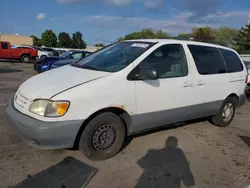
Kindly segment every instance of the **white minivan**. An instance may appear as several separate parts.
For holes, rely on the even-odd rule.
[[[7,114],[13,125],[22,136],[33,146],[46,149],[71,148],[76,145],[91,160],[101,160],[114,156],[122,147],[125,137],[136,133],[167,125],[194,119],[206,117],[214,124],[221,127],[229,125],[234,117],[235,109],[243,105],[247,99],[244,93],[247,81],[247,70],[236,51],[222,46],[189,41],[148,39],[119,42],[106,47],[76,63],[43,73],[30,78],[21,85],[6,109]]]

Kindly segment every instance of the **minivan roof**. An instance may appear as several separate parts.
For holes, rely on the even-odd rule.
[[[178,42],[178,44],[187,44],[185,45],[189,44],[205,46],[208,46],[217,48],[221,48],[236,52],[236,51],[230,48],[224,47],[226,46],[219,45],[208,43],[203,42],[189,41],[185,40],[171,39],[136,39],[132,40],[127,40],[123,42],[129,41],[128,42],[130,41],[145,42],[159,43],[164,44]]]

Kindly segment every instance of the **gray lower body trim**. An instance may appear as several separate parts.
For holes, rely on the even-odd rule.
[[[244,95],[240,95],[239,98],[239,102],[238,107],[239,107],[243,106],[246,102],[247,101],[247,97],[246,94],[242,94]]]
[[[190,120],[195,119],[212,116],[218,113],[223,101],[217,101],[215,102],[207,103],[185,107],[167,110],[155,112],[136,115],[132,116],[132,120],[131,125],[129,130],[129,134],[133,134],[139,132],[140,132],[167,125],[181,122]]]
[[[250,98],[250,86],[248,84],[245,89],[245,93],[246,97]]]
[[[84,121],[84,120],[65,121],[53,122],[44,122],[33,118],[23,114],[16,110],[13,106],[13,100],[8,105],[6,109],[6,114],[12,126],[26,141],[31,146],[43,149],[52,149],[71,148],[74,146],[74,142],[77,134],[80,128]]]

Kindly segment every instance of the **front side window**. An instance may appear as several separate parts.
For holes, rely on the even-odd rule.
[[[117,72],[125,68],[126,67],[156,43],[145,42],[135,41],[134,42],[130,41],[131,42],[122,42],[113,44],[98,51],[88,56],[82,60],[77,62],[71,66],[79,67],[80,68],[93,70],[109,72]]]
[[[184,50],[181,44],[169,44],[160,47],[153,52],[145,59],[135,68],[134,73],[137,74],[142,70],[146,68],[151,68],[156,70],[159,79],[167,78],[182,77],[188,75],[188,69],[187,62]]]
[[[221,55],[219,50],[217,48],[205,46],[193,45],[188,45],[188,47],[192,55],[196,65],[199,74],[204,75],[216,74],[227,73],[224,61]]]
[[[1,43],[2,49],[8,49],[8,44],[6,42],[3,42]]]
[[[227,69],[228,73],[239,72],[243,70],[243,68],[240,58],[233,52],[228,50],[222,49],[220,49],[220,51],[223,57],[226,64]]]

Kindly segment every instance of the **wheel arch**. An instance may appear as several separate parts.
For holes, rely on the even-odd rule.
[[[228,95],[226,99],[230,97],[236,97],[237,98],[237,102],[239,102],[239,96],[235,93],[230,93],[232,94]]]
[[[22,53],[20,56],[21,59],[24,55],[26,55],[30,56],[30,53],[24,52],[26,53]]]
[[[107,107],[109,108],[104,108],[100,110],[97,111],[91,115],[84,121],[77,134],[74,143],[74,148],[78,149],[79,147],[79,143],[81,135],[85,128],[92,119],[101,114],[107,112],[111,112],[115,114],[121,118],[124,123],[125,127],[125,131],[126,135],[126,137],[129,133],[131,122],[131,117],[127,111],[121,108],[117,107]]]

